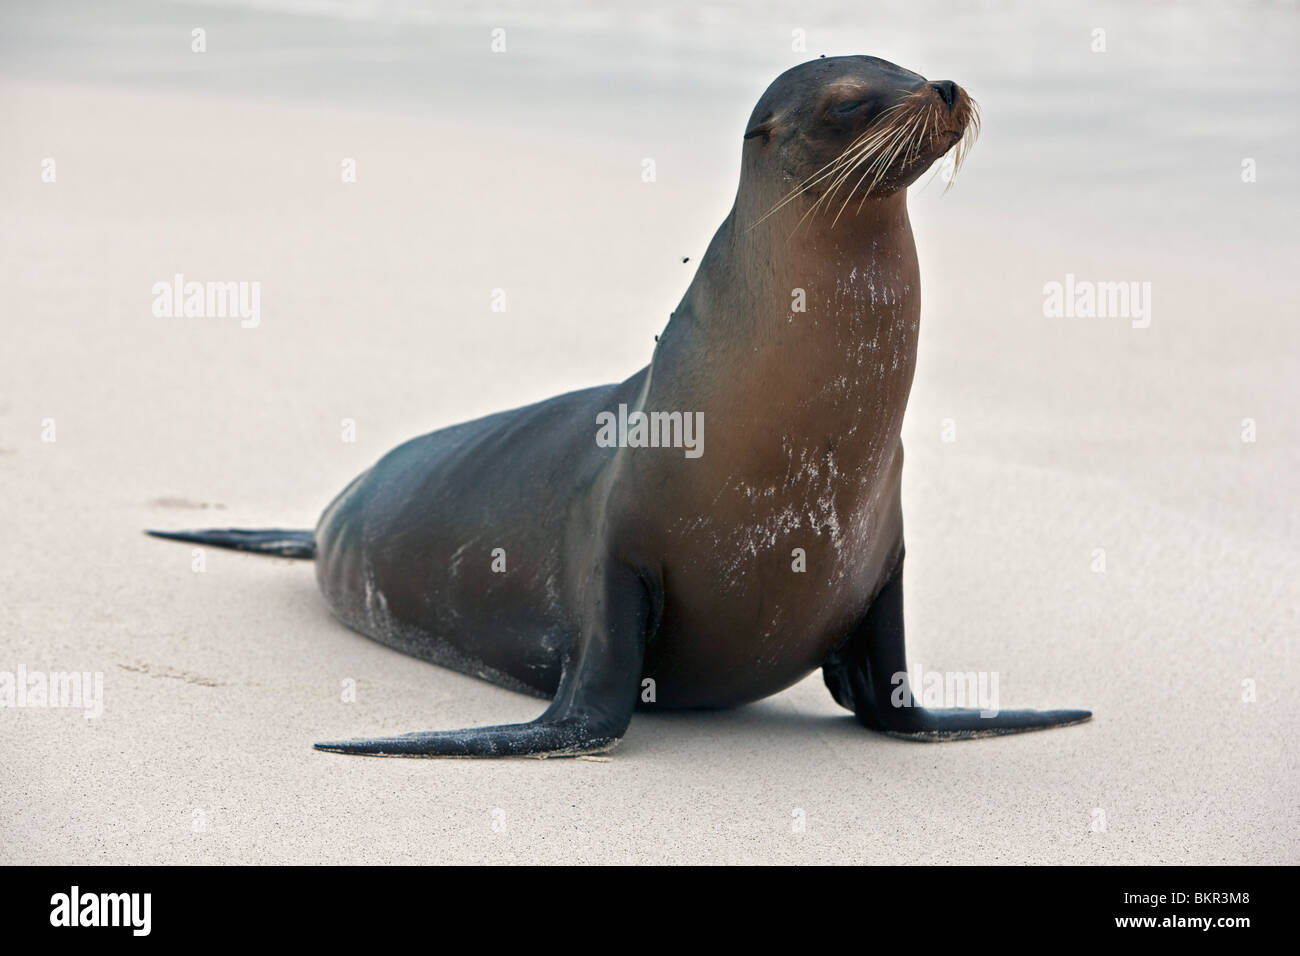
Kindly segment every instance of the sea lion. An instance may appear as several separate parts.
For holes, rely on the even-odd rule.
[[[315,560],[319,586],[346,625],[397,650],[552,701],[542,715],[529,723],[326,743],[319,749],[354,754],[422,756],[562,756],[606,752],[623,736],[637,703],[666,708],[720,708],[778,693],[821,666],[833,697],[870,729],[921,741],[966,738],[1059,726],[1089,719],[1088,711],[927,710],[890,699],[905,671],[900,430],[914,371],[920,302],[918,265],[906,205],[906,188],[943,154],[967,148],[979,122],[969,95],[952,81],[934,81],[872,56],[815,59],[781,74],[760,98],[743,135],[741,176],[734,206],[713,238],[684,297],[659,337],[650,364],[622,383],[592,388],[440,430],[402,444],[353,481],[324,512],[315,530],[149,532],[180,540]]]

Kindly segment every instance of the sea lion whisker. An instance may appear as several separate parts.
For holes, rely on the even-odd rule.
[[[897,122],[876,141],[870,153],[861,155],[851,168],[846,169],[836,182],[836,188],[860,166],[866,163],[874,164],[887,155],[905,133],[910,125],[910,119]]]
[[[876,177],[873,182],[864,193],[855,214],[861,211],[862,205],[880,178],[893,162],[893,158],[900,147],[896,145],[886,158],[884,154],[869,166],[846,196],[844,201],[831,224],[833,228],[862,182],[873,170],[877,170]],[[908,131],[917,124],[914,117],[910,125],[900,130],[896,139],[899,144],[907,141],[909,135]]]
[[[874,157],[864,158],[851,169],[846,172],[836,185],[836,189],[855,171],[865,165],[867,168],[863,175],[848,193],[842,206],[831,223],[832,229],[838,221],[846,204],[850,201],[853,193],[864,178],[893,152],[891,148],[896,149],[895,143],[901,140],[905,134],[906,127],[899,127],[888,143],[883,145]]]
[[[804,190],[810,185],[832,176],[837,176],[835,184],[845,175],[845,170],[849,169],[878,149],[895,131],[896,126],[891,124],[877,130],[865,141],[860,137],[856,148],[852,146],[843,151],[837,159],[830,164],[827,172],[812,182],[803,184],[795,194]],[[829,188],[834,189],[834,184]]]
[[[845,167],[832,185],[822,197],[828,205],[832,202],[836,193],[842,184],[861,166],[873,163],[889,146],[898,135],[900,131],[894,130],[888,140],[884,140],[871,150],[859,155],[853,163]]]
[[[929,106],[925,111],[924,115],[918,124],[909,143],[907,154],[908,163],[917,160],[920,156],[922,144],[929,141],[932,137],[932,121],[934,110],[933,106]]]
[[[891,115],[907,104],[901,103],[883,110],[864,131],[835,158],[795,187],[748,228],[753,229],[803,193],[813,185],[834,174],[845,162],[847,156],[869,148],[881,136],[890,132],[890,125],[894,119]]]
[[[932,139],[935,131],[936,110],[932,103],[926,110],[925,119],[918,131],[915,143],[913,144],[911,154],[914,159],[919,157],[922,144]]]
[[[819,201],[829,192],[833,192],[846,175],[850,174],[852,169],[859,163],[870,157],[893,132],[893,127],[882,130],[868,142],[864,143],[850,155],[848,151],[842,154],[837,168],[830,171],[826,176],[834,176],[833,181]]]
[[[912,122],[905,134],[895,142],[891,151],[874,166],[876,173],[864,194],[864,199],[872,193],[888,171],[893,166],[909,140],[911,133],[911,129],[917,125],[919,119],[914,116]]]
[[[970,109],[966,127],[953,148],[953,163],[952,174],[945,187],[944,195],[950,190],[955,182],[957,174],[968,155],[979,135],[981,124],[981,119],[978,104],[972,99],[970,103]]]
[[[785,204],[796,198],[810,186],[835,173],[837,167],[841,165],[851,154],[855,154],[870,147],[869,138],[877,135],[881,131],[874,128],[866,131],[850,144],[834,159],[801,182],[782,198],[763,218],[765,218]]]
[[[880,131],[879,137],[873,138],[871,148],[858,150],[851,162],[845,163],[832,184],[802,216],[792,231],[791,236],[825,204],[829,205],[839,187],[853,171],[882,153],[901,133],[901,126],[896,125]]]
[[[802,182],[776,203],[748,228],[752,229],[757,226],[803,194],[810,188],[820,182],[836,174],[839,169],[849,161],[848,156],[853,147],[850,147],[812,176]],[[868,147],[864,145],[858,152],[865,151]]]
[[[887,143],[883,144],[878,152],[867,165],[866,176],[874,173],[878,176],[890,167],[896,158],[901,148],[907,141],[916,123],[916,118],[912,115],[905,125],[901,124],[895,134]]]

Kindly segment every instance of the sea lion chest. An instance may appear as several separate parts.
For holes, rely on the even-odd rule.
[[[705,452],[697,459],[644,458],[638,499],[658,502],[657,532],[637,539],[661,569],[664,600],[662,619],[648,649],[645,676],[654,680],[658,702],[670,706],[725,706],[760,699],[793,684],[819,666],[853,626],[896,562],[902,534],[899,498],[902,458],[900,431],[915,362],[918,305],[907,277],[875,272],[835,284],[802,315],[776,316],[768,333],[743,356],[732,350],[721,361],[747,367],[732,389],[714,391],[704,400]]]

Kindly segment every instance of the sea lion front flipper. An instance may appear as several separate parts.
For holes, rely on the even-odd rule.
[[[1084,710],[1030,710],[928,709],[919,705],[912,696],[916,689],[908,687],[904,637],[902,566],[901,557],[897,568],[847,640],[823,665],[824,680],[837,702],[855,713],[860,723],[871,729],[908,740],[941,741],[1003,735],[1079,723],[1089,720],[1092,712]]]
[[[626,568],[605,570],[598,600],[588,601],[588,620],[565,660],[555,699],[541,716],[527,723],[447,731],[420,732],[390,737],[316,743],[316,749],[340,753],[380,756],[442,757],[559,757],[600,753],[613,749],[625,732],[637,703],[647,632],[652,616],[650,594],[642,577]]]

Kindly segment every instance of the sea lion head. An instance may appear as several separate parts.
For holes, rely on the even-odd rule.
[[[744,134],[742,194],[748,186],[754,201],[749,210],[763,218],[794,202],[804,218],[824,208],[835,219],[851,201],[858,209],[865,200],[885,198],[910,185],[938,159],[955,147],[955,164],[959,166],[980,128],[977,108],[965,90],[950,80],[934,81],[882,59],[867,55],[816,59],[790,69],[773,81],[756,105]]]

